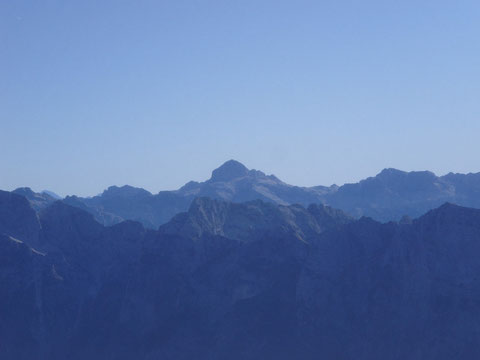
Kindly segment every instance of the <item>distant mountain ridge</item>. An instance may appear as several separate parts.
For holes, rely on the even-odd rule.
[[[356,217],[368,216],[380,221],[398,220],[403,216],[417,217],[447,202],[474,208],[480,208],[480,173],[460,174],[451,173],[440,177],[429,171],[420,171],[406,172],[394,169],[384,169],[378,175],[366,179],[354,184],[346,184],[338,188],[338,190],[325,196],[324,201],[331,206],[342,210]]]
[[[174,215],[187,210],[194,199],[198,197],[205,197],[236,202],[243,202],[253,200],[262,200],[278,204],[286,205],[296,203],[306,205],[313,203],[320,203],[322,194],[332,190],[325,187],[305,188],[289,185],[272,175],[265,175],[262,171],[248,169],[242,164],[231,159],[212,172],[211,178],[204,182],[197,182],[191,181],[176,191],[163,191],[153,195],[144,189],[131,187],[127,185],[121,187],[113,186],[104,191],[101,195],[90,198],[82,198],[74,196],[67,196],[64,201],[73,206],[81,206],[94,215],[96,219],[106,225],[113,224],[125,219],[138,221],[150,228],[157,228],[171,219]]]
[[[250,170],[238,161],[230,160],[213,171],[210,179],[204,182],[191,181],[176,191],[162,191],[155,195],[143,189],[126,185],[121,187],[111,186],[100,195],[90,198],[67,196],[63,201],[67,204],[81,208],[91,213],[101,223],[107,225],[115,224],[127,219],[141,222],[144,226],[155,229],[170,220],[174,215],[187,210],[194,199],[198,197],[206,197],[235,202],[261,200],[281,205],[298,204],[305,206],[312,204],[324,204],[344,211],[354,217],[368,216],[383,222],[400,219],[404,216],[417,217],[446,202],[450,202],[469,207],[480,208],[480,173],[472,174],[450,174],[439,177],[429,171],[405,172],[394,169],[385,169],[377,175],[353,184],[308,187],[300,187],[287,184],[273,175],[267,175],[257,170]],[[34,194],[17,188],[16,193],[22,192],[37,210],[51,203],[54,199],[46,194]]]

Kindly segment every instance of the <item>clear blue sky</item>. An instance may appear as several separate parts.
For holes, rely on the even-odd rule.
[[[212,169],[231,157],[296,185],[314,185],[351,182],[375,174],[387,166],[407,170],[429,169],[437,173],[480,171],[480,1],[367,1],[207,1],[117,1],[41,1],[0,1],[0,190],[30,185],[34,190],[50,189],[62,194],[94,195],[110,185],[132,184],[154,191],[177,188],[189,180],[207,180]]]

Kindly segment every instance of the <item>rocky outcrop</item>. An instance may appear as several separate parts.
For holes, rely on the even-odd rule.
[[[33,191],[29,187],[18,188],[11,192],[23,196],[27,199],[34,210],[38,211],[46,207],[51,204],[57,200],[59,200],[58,195],[50,192],[45,192],[37,193]]]

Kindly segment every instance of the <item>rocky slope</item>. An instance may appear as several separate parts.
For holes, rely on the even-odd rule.
[[[54,194],[55,193],[45,191],[40,193],[36,193],[27,187],[18,188],[11,192],[16,194],[21,195],[27,198],[34,209],[38,211],[46,207],[51,204],[57,200],[59,200],[58,195]]]
[[[22,196],[0,192],[0,305],[0,359],[6,359],[260,359],[474,359],[480,349],[480,210],[446,204],[415,220],[383,224],[368,218],[354,220],[339,211],[318,204],[309,207],[276,205],[258,200],[242,204],[204,198],[195,199],[187,212],[176,216],[157,231],[146,230],[139,223],[128,221],[108,228],[96,222],[91,214],[60,202],[50,205],[37,215]],[[21,231],[23,220],[29,225]]]

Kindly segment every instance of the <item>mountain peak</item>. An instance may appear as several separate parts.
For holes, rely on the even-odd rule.
[[[219,167],[212,172],[211,181],[219,181],[224,182],[232,180],[237,178],[246,176],[249,171],[244,165],[239,162],[235,160],[229,160]]]
[[[50,204],[57,200],[57,199],[53,197],[49,194],[44,192],[40,193],[34,192],[31,188],[27,187],[21,187],[23,188],[18,188],[11,192],[20,195],[24,197],[29,201],[32,208],[38,211],[39,210],[44,208]]]
[[[417,222],[430,224],[435,223],[442,225],[447,223],[451,226],[455,225],[459,225],[465,228],[473,227],[480,228],[480,209],[465,207],[455,204],[446,201],[443,205],[428,212],[416,220]]]
[[[404,171],[403,171],[393,168],[384,168],[378,175],[377,173],[377,177],[387,178],[388,177],[393,177],[408,174]]]
[[[414,171],[408,172],[400,170],[393,168],[385,168],[376,176],[377,178],[390,179],[402,177],[407,177],[418,179],[433,180],[437,177],[433,172],[429,171]]]
[[[20,187],[16,189],[11,192],[24,196],[28,197],[29,196],[35,196],[35,193],[31,188],[27,187]]]
[[[129,185],[125,185],[120,187],[116,186],[111,186],[102,193],[103,198],[104,197],[110,197],[117,196],[125,198],[133,197],[138,196],[148,196],[152,194],[146,190],[142,188],[137,188]]]

